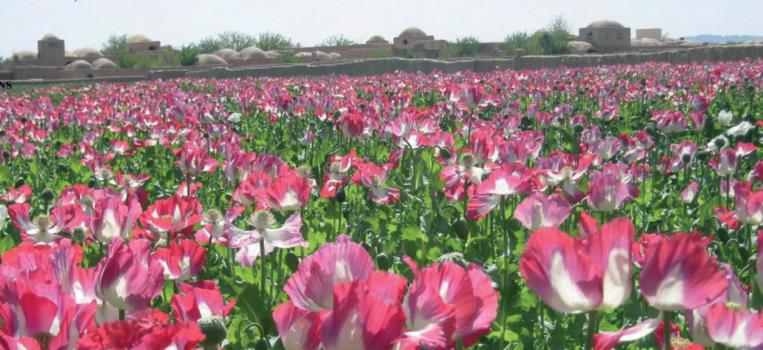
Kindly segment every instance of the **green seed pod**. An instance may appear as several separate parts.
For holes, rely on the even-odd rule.
[[[227,338],[227,331],[223,319],[217,315],[212,317],[200,319],[198,323],[200,330],[204,333],[206,337],[203,343],[205,348],[214,348]]]
[[[389,258],[386,253],[381,253],[377,255],[376,260],[376,264],[379,270],[385,270],[383,271],[389,270],[391,266],[391,262]]]
[[[336,200],[340,203],[342,203],[346,201],[346,195],[344,189],[342,188],[343,189],[339,189],[336,194]]]
[[[53,191],[51,189],[47,188],[41,192],[41,198],[46,201],[51,201],[54,197]]]
[[[266,340],[261,338],[262,339],[259,339],[255,345],[255,350],[266,350],[270,348],[270,347],[267,341]]]
[[[298,269],[300,261],[298,256],[292,251],[289,251],[286,256],[285,261],[286,259],[286,264],[292,273],[296,272]]]
[[[466,239],[468,236],[468,225],[466,221],[463,217],[461,217],[457,219],[451,225],[453,230],[460,239]]]

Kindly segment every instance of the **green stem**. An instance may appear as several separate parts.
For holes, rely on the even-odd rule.
[[[593,349],[595,335],[598,333],[599,326],[600,316],[596,310],[589,312],[588,317],[588,333],[587,338],[586,349]]]
[[[663,318],[663,327],[664,325],[663,334],[663,340],[664,338],[663,349],[666,350],[671,350],[671,329],[672,311],[665,311]]]
[[[266,267],[265,254],[264,237],[262,237],[259,242],[260,248],[261,270],[261,297],[265,300],[267,300],[266,295],[266,291],[265,287],[266,283]]]
[[[122,322],[125,318],[125,310],[123,309],[119,309],[118,314],[120,322],[121,320]]]

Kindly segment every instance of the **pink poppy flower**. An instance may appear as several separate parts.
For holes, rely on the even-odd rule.
[[[742,224],[753,225],[760,225],[763,221],[763,190],[752,192],[752,183],[746,182],[738,182],[734,187],[735,209],[736,217]]]
[[[344,156],[331,155],[328,160],[330,167],[328,171],[324,172],[324,183],[320,192],[321,198],[333,198],[339,189],[343,188],[348,183],[350,179],[347,175],[354,163],[360,161],[357,156],[354,150]]]
[[[625,201],[633,199],[631,192],[627,184],[620,179],[616,174],[600,172],[591,175],[589,181],[588,204],[591,209],[597,211],[608,212],[619,209]]]
[[[269,199],[267,194],[267,190],[272,181],[271,177],[266,173],[262,172],[252,172],[246,179],[246,180],[240,183],[233,196],[233,200],[244,205],[256,204],[256,208],[259,210],[267,209],[269,206]]]
[[[192,230],[194,225],[200,221],[201,207],[200,203],[194,198],[188,197],[173,196],[169,198],[158,200],[148,207],[141,215],[140,220],[144,227],[149,229],[155,233],[162,235],[177,234],[187,234]]]
[[[389,350],[402,333],[405,317],[401,305],[406,286],[406,280],[392,273],[375,271],[366,278],[333,285],[333,309],[325,314],[321,320],[321,337],[323,347],[328,350],[333,349]]]
[[[276,248],[286,249],[296,247],[307,247],[310,245],[304,239],[301,233],[301,229],[303,224],[300,213],[296,212],[289,217],[281,228],[275,228],[276,221],[271,212],[264,211],[256,211],[249,219],[250,224],[256,228],[252,231],[245,231],[233,230],[230,247],[238,248],[236,255],[236,260],[241,264],[245,266],[252,266],[255,260],[260,257],[262,253],[259,241],[264,240],[264,254],[267,255]]]
[[[244,206],[234,205],[224,215],[215,209],[204,211],[201,222],[203,227],[194,234],[195,240],[201,244],[213,243],[225,245],[228,245],[234,236],[239,236],[245,234],[245,230],[237,227],[232,222],[245,211]]]
[[[415,262],[405,256],[406,262],[414,273],[414,279],[403,305],[407,321],[406,343],[416,343],[423,346],[446,348],[452,347],[460,340],[465,348],[475,344],[481,336],[489,332],[492,323],[497,316],[498,302],[498,292],[494,289],[492,279],[478,266],[472,263],[466,269],[455,263],[448,262],[433,265],[420,270]]]
[[[218,164],[217,160],[209,155],[206,150],[190,142],[186,142],[182,148],[175,149],[174,154],[177,160],[176,161],[177,166],[183,170],[187,174],[193,176],[202,173],[210,173],[214,172]]]
[[[710,307],[707,313],[707,331],[710,337],[714,342],[719,343],[731,348],[744,349],[756,349],[763,348],[763,313],[747,311],[739,307],[730,306],[725,303],[718,303]]]
[[[351,112],[342,116],[337,122],[337,126],[344,136],[348,138],[354,138],[359,137],[363,133],[365,128],[365,124],[363,118],[361,114],[356,112]]]
[[[557,229],[543,228],[533,233],[527,243],[525,251],[520,260],[520,273],[532,290],[536,292],[547,305],[558,311],[568,313],[576,313],[594,310],[610,310],[619,306],[630,296],[631,288],[630,277],[632,258],[630,245],[635,231],[629,219],[619,218],[606,224],[583,238],[576,239]]]
[[[726,278],[713,257],[710,257],[706,250],[706,243],[698,233],[677,233],[660,238],[656,243],[647,247],[644,264],[640,276],[640,285],[641,293],[649,304],[653,307],[660,310],[691,310],[707,304],[715,299],[725,291],[728,285]]]
[[[306,207],[309,200],[313,185],[308,177],[301,176],[295,171],[284,165],[279,171],[279,173],[275,180],[271,183],[267,190],[267,195],[269,203],[269,207],[279,211],[291,211]]]
[[[109,243],[113,238],[118,237],[129,238],[132,233],[133,227],[142,213],[142,209],[139,203],[134,199],[127,204],[118,196],[110,196],[100,199],[95,203],[93,217],[89,224],[89,228],[97,240],[103,243]]]
[[[527,229],[533,231],[543,227],[557,227],[566,220],[570,213],[571,208],[567,201],[558,194],[554,194],[547,196],[539,192],[535,192],[534,194],[520,202],[514,212],[514,217]]]
[[[681,192],[680,197],[681,201],[685,203],[689,203],[693,202],[699,190],[699,185],[697,182],[693,181]]]
[[[284,288],[292,303],[301,309],[313,311],[328,310],[333,309],[333,286],[345,282],[364,279],[368,277],[374,270],[373,260],[361,245],[353,242],[345,235],[340,235],[335,243],[324,244],[315,252],[300,262],[298,270],[287,281]]]
[[[129,311],[147,308],[152,299],[161,291],[163,284],[163,268],[154,258],[150,257],[151,241],[143,239],[135,240],[125,243],[122,238],[116,238],[111,242],[107,255],[98,266],[98,281],[96,287],[96,294],[103,300],[120,309]]]
[[[357,169],[351,180],[356,184],[370,189],[369,197],[371,201],[380,205],[388,205],[396,203],[400,197],[400,190],[396,188],[388,188],[383,185],[389,178],[391,169],[389,164],[380,167],[372,162],[358,164]]]
[[[8,206],[8,213],[13,223],[19,231],[23,239],[35,242],[47,243],[55,241],[61,238],[58,234],[62,232],[70,232],[80,225],[84,219],[81,210],[75,205],[57,206],[53,208],[49,215],[40,215],[32,219],[29,216],[30,206],[27,202],[20,204],[13,204]]]
[[[497,206],[501,201],[509,196],[527,192],[530,188],[529,179],[525,176],[517,176],[503,169],[492,172],[489,177],[477,186],[467,205],[467,217],[472,220],[477,220],[485,216]]]
[[[172,306],[173,312],[178,322],[183,323],[203,322],[215,318],[224,319],[230,312],[235,304],[235,300],[226,304],[222,295],[214,281],[203,281],[195,284],[180,284],[179,288],[180,292],[172,297]]]
[[[757,258],[756,263],[757,279],[758,287],[763,290],[763,230],[757,230],[757,243],[758,241],[757,250]]]
[[[31,199],[32,193],[31,187],[23,183],[19,188],[9,187],[7,192],[0,197],[0,201],[11,203],[19,204],[24,203]]]
[[[171,240],[167,247],[163,247],[157,248],[153,256],[158,263],[162,266],[164,273],[165,280],[176,280],[183,281],[191,279],[195,276],[203,269],[205,260],[206,253],[205,249],[197,244],[194,240],[188,239],[182,239],[178,240]]]
[[[321,318],[319,312],[307,311],[296,306],[289,300],[275,307],[273,311],[273,318],[283,345],[286,350],[315,350],[319,348],[321,341]]]

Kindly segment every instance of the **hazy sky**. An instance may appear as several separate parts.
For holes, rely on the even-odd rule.
[[[379,34],[390,40],[407,26],[417,26],[436,38],[451,39],[472,34],[483,41],[500,41],[509,33],[519,30],[532,31],[546,25],[554,15],[564,15],[575,31],[593,20],[614,19],[632,28],[660,27],[673,36],[704,34],[763,34],[762,0],[523,0],[325,0],[321,1],[303,0],[78,0],[0,0],[0,18],[3,28],[0,32],[0,55],[5,56],[20,50],[36,50],[36,41],[46,33],[53,33],[65,40],[67,50],[88,47],[99,48],[111,33],[144,34],[165,44],[178,45],[195,41],[205,36],[225,31],[240,31],[254,34],[265,31],[281,32],[305,46],[316,45],[331,35],[342,34],[357,41],[364,41],[372,35]]]

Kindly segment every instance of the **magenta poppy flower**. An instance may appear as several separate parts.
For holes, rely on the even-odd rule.
[[[321,320],[321,336],[322,344],[325,349],[349,349],[382,350],[390,349],[402,333],[405,317],[401,305],[406,286],[406,280],[401,277],[389,272],[374,271],[366,279],[356,280],[334,285],[333,290],[333,309],[325,314]]]
[[[354,138],[358,137],[363,134],[365,128],[365,124],[363,118],[361,114],[356,112],[351,112],[344,115],[337,120],[337,125],[339,129],[345,137],[350,138]]]
[[[735,209],[736,217],[742,224],[753,225],[759,225],[763,223],[763,190],[759,191],[752,191],[752,183],[746,182],[738,182],[734,187]]]
[[[287,281],[284,288],[292,303],[301,309],[313,311],[328,310],[333,309],[333,285],[367,278],[374,270],[373,260],[361,245],[353,242],[345,235],[340,235],[335,243],[324,244],[315,252],[301,262],[297,271]]]
[[[133,227],[142,213],[142,208],[135,198],[126,205],[119,196],[110,196],[97,201],[94,206],[93,216],[89,226],[90,230],[97,240],[103,243],[109,243],[113,238],[118,237],[128,238],[131,236]]]
[[[343,188],[348,183],[351,178],[347,175],[353,165],[361,160],[357,156],[354,150],[344,156],[330,155],[328,161],[330,165],[328,171],[324,171],[324,182],[320,192],[321,198],[333,198],[339,189]]]
[[[680,197],[681,201],[685,203],[689,203],[693,202],[699,190],[699,185],[697,182],[693,181],[681,192]]]
[[[309,178],[302,176],[285,165],[279,171],[278,175],[267,189],[267,196],[270,208],[279,211],[289,211],[298,210],[307,206],[313,185]]]
[[[727,264],[721,264],[721,268],[726,277],[728,285],[726,291],[717,298],[706,305],[695,309],[686,311],[686,321],[693,340],[704,345],[711,346],[715,344],[707,332],[707,314],[709,309],[714,305],[718,303],[732,303],[746,308],[748,304],[747,290],[735,274],[731,266]]]
[[[758,241],[757,250],[757,258],[756,263],[757,279],[758,287],[763,290],[763,230],[757,230],[757,243]]]
[[[226,304],[217,284],[213,281],[204,281],[194,284],[180,284],[179,288],[180,292],[172,297],[172,306],[173,312],[179,323],[189,323],[198,322],[215,318],[224,319],[230,312],[235,304],[235,300]]]
[[[19,204],[24,203],[31,199],[32,194],[32,190],[29,185],[23,184],[17,188],[9,187],[6,193],[0,196],[0,201]]]
[[[47,243],[55,241],[61,238],[58,234],[62,232],[71,232],[81,224],[85,219],[80,208],[75,205],[56,206],[52,210],[49,215],[40,215],[31,219],[29,215],[30,206],[27,202],[20,204],[13,204],[8,206],[8,213],[13,223],[19,231],[23,239],[35,242],[40,242]]]
[[[485,216],[491,211],[504,199],[509,196],[523,193],[529,190],[531,186],[529,180],[526,176],[517,176],[508,171],[502,169],[495,171],[485,180],[478,185],[469,199],[466,212],[469,219],[473,220],[477,220]]]
[[[396,203],[400,197],[400,190],[396,188],[391,188],[384,186],[390,175],[391,169],[391,164],[386,164],[381,167],[372,162],[358,164],[357,169],[351,180],[356,184],[370,189],[369,199],[375,203],[381,205],[388,205]]]
[[[319,348],[321,341],[321,318],[319,312],[307,311],[296,306],[289,300],[275,307],[273,311],[273,318],[283,345],[286,350],[315,350]]]
[[[698,233],[677,233],[668,236],[664,236],[646,248],[645,261],[640,276],[640,290],[642,295],[651,306],[660,310],[691,310],[710,303],[725,291],[728,285],[726,278],[713,257],[709,256],[706,250],[706,243]]]
[[[532,290],[536,292],[546,304],[555,310],[566,313],[577,313],[594,310],[610,310],[619,306],[630,296],[631,288],[630,274],[632,261],[631,246],[635,230],[629,219],[618,218],[595,230],[583,238],[574,238],[561,231],[551,228],[543,228],[533,233],[527,243],[525,251],[520,260],[520,273]]]
[[[518,220],[526,229],[534,231],[542,227],[557,227],[566,220],[570,213],[571,207],[564,198],[557,194],[546,196],[539,192],[535,192],[534,194],[520,202],[514,212],[514,218]]]
[[[140,220],[144,227],[149,229],[155,233],[163,235],[168,234],[187,234],[192,230],[194,225],[200,221],[201,211],[201,204],[194,198],[188,197],[174,196],[164,199],[158,200],[148,207],[141,215]]]
[[[636,325],[624,329],[616,332],[599,332],[594,337],[594,350],[607,350],[614,349],[616,345],[625,342],[632,342],[647,336],[659,328],[662,324],[662,313],[659,317],[645,320]]]
[[[707,313],[707,331],[710,337],[714,342],[719,343],[731,348],[740,349],[756,349],[763,348],[763,314],[757,312],[747,311],[739,307],[730,306],[725,303],[718,303],[710,307]]]
[[[206,253],[205,249],[197,244],[194,240],[188,239],[181,239],[179,240],[171,240],[167,247],[160,247],[154,252],[154,257],[158,263],[162,266],[164,273],[164,278],[168,280],[174,280],[185,281],[194,277],[203,269],[205,260]]]
[[[617,174],[606,172],[599,172],[591,175],[589,180],[588,203],[591,209],[597,211],[608,212],[619,209],[625,201],[633,199],[631,191],[626,183],[621,180]]]
[[[269,209],[269,198],[267,192],[267,190],[272,181],[271,177],[266,173],[262,172],[252,172],[244,181],[240,183],[233,196],[233,200],[244,205],[256,204],[256,208],[260,210]]]
[[[460,340],[464,347],[469,347],[475,344],[481,336],[489,332],[492,323],[497,316],[498,302],[498,295],[489,276],[478,265],[470,264],[467,269],[451,262],[436,264],[420,270],[415,262],[405,256],[406,262],[414,273],[414,280],[403,304],[407,323],[404,343],[414,343],[426,347],[451,348]]]
[[[147,307],[152,299],[161,291],[163,284],[163,269],[159,262],[150,256],[151,241],[145,239],[133,240],[128,243],[124,242],[122,238],[116,238],[111,242],[107,255],[98,266],[98,281],[96,287],[96,294],[103,300],[120,309],[130,311],[143,309]]]
[[[183,148],[179,148],[174,151],[177,166],[189,175],[196,175],[202,173],[210,173],[214,172],[218,165],[218,161],[209,155],[206,150],[192,143],[188,142],[183,145]]]

